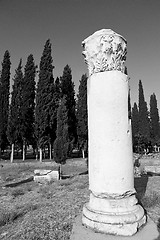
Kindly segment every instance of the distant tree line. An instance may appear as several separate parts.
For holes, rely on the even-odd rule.
[[[49,38],[45,43],[40,62],[39,69],[35,63],[32,53],[28,56],[23,72],[22,59],[20,59],[13,78],[12,91],[10,95],[10,74],[11,64],[9,50],[5,51],[2,63],[2,68],[0,74],[0,159],[6,149],[11,149],[10,159],[13,163],[15,149],[21,150],[23,160],[25,160],[27,146],[32,146],[36,159],[41,160],[46,157],[60,163],[65,162],[66,158],[70,157],[73,149],[76,148],[82,152],[84,158],[88,148],[88,126],[87,103],[87,74],[81,76],[77,98],[75,96],[74,84],[72,78],[72,72],[70,66],[66,65],[63,71],[62,76],[54,78],[54,68],[52,54],[52,47]],[[157,100],[154,92],[150,97],[150,109],[148,110],[143,91],[142,81],[140,79],[139,84],[139,96],[138,105],[136,102],[131,108],[130,99],[130,90],[128,96],[128,116],[132,123],[133,150],[136,152],[152,152],[155,145],[160,146],[160,130],[159,115],[157,105]],[[36,76],[38,80],[36,85]],[[127,75],[127,68],[125,72]]]
[[[21,58],[14,74],[13,81],[12,91],[10,95],[10,71],[11,67],[10,54],[8,50],[5,52],[2,64],[2,69],[0,73],[0,154],[3,154],[6,149],[11,148],[10,158],[12,163],[13,161],[15,148],[21,149],[23,161],[26,157],[26,150],[27,146],[31,145],[34,151],[36,158],[39,156],[40,161],[45,158],[46,150],[47,149],[48,158],[53,159],[57,162],[65,162],[66,158],[69,157],[74,147],[82,150],[84,157],[84,152],[87,151],[88,132],[87,121],[87,77],[84,73],[80,81],[79,90],[76,100],[75,95],[74,84],[72,80],[72,72],[70,66],[66,65],[64,68],[62,76],[54,78],[54,68],[52,54],[52,48],[50,40],[48,39],[45,44],[40,61],[39,70],[35,62],[32,53],[28,56],[26,64],[23,71],[22,60]],[[36,76],[38,76],[38,81],[36,85]]]
[[[148,111],[147,103],[145,100],[143,88],[141,79],[140,81],[139,79],[139,93],[138,106],[135,102],[132,108],[131,119],[132,117],[132,128],[133,144],[133,148],[134,152],[143,153],[148,153],[153,152],[154,148],[154,146],[160,146],[160,129],[159,116],[157,104],[157,100],[154,92],[150,97],[150,107]]]

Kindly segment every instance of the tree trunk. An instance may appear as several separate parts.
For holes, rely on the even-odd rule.
[[[60,164],[58,168],[59,176],[59,180],[61,180],[62,172],[62,165]]]
[[[82,154],[83,160],[85,157],[85,153],[83,148],[82,150]]]
[[[34,157],[36,155],[35,151],[35,147],[34,149],[32,145],[33,155]]]
[[[51,161],[52,159],[52,146],[50,142],[49,144],[49,157]]]
[[[46,154],[45,147],[42,151],[42,153],[45,160],[46,158]]]
[[[23,161],[25,161],[25,154],[26,150],[25,141],[23,143]]]
[[[35,151],[36,157],[36,161],[38,161],[38,148],[36,146],[36,153]]]
[[[42,148],[39,149],[40,153],[40,162],[42,162]]]
[[[12,164],[13,162],[14,150],[14,143],[12,143],[11,150],[11,155],[10,160]]]

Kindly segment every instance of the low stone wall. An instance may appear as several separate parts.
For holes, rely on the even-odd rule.
[[[156,159],[152,158],[154,159],[150,159],[144,158],[146,159],[141,159],[140,162],[142,166],[160,166],[160,159]]]
[[[150,172],[153,173],[160,174],[160,166],[144,166],[144,170],[148,173]]]
[[[133,157],[134,162],[138,160],[142,166],[160,166],[160,153],[156,153],[158,154],[150,154],[146,155],[134,154]]]
[[[140,164],[139,168],[141,172],[152,173],[156,174],[160,174],[160,154],[158,153],[154,154],[152,154],[144,155],[134,154],[134,163],[140,163]]]

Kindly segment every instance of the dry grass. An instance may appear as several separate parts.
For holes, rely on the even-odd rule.
[[[84,203],[88,201],[89,197],[88,182],[88,175],[75,176],[69,179],[63,180],[47,185],[39,185],[34,182],[29,182],[14,188],[7,188],[3,189],[2,187],[6,181],[5,180],[9,174],[13,181],[21,178],[21,179],[32,174],[34,169],[38,168],[38,165],[32,164],[11,165],[9,164],[1,169],[1,174],[2,180],[0,192],[0,239],[5,240],[57,240],[66,240],[70,238],[73,223],[76,216],[81,214]],[[142,202],[150,215],[158,225],[158,221],[160,214],[160,194],[159,177],[154,177],[149,179],[146,193],[142,200]],[[63,168],[64,173],[68,174],[70,173],[75,174],[86,170],[86,165],[84,161],[74,160],[68,162]],[[16,175],[18,171],[19,176]]]
[[[88,197],[88,181],[87,176],[79,176],[71,179],[71,181],[67,180],[62,180],[56,183],[50,185],[42,186],[33,186],[33,190],[22,195],[17,195],[13,200],[13,193],[8,192],[9,202],[4,204],[3,210],[3,214],[0,214],[1,217],[0,222],[2,232],[7,232],[5,239],[18,239],[26,239],[30,240],[41,239],[45,240],[54,239],[69,239],[70,234],[72,227],[73,222],[75,217],[80,213],[81,213],[83,204],[87,201]],[[14,203],[11,209],[9,207],[14,201]]]
[[[159,228],[160,230],[160,224],[159,226],[160,220],[160,177],[156,176],[152,177],[149,177],[149,181],[148,182],[146,191],[145,195],[142,200],[142,203],[144,207],[147,211],[148,215],[152,218]]]
[[[69,238],[75,217],[82,211],[82,207],[87,200],[89,195],[88,188],[88,175],[83,175],[81,176],[76,176],[70,179],[63,180],[47,185],[38,185],[37,183],[33,182],[26,183],[17,187],[11,188],[1,188],[0,195],[0,239],[14,240],[19,239],[38,240],[63,239],[67,240]],[[21,166],[17,164],[11,166],[8,164],[1,169],[1,174],[3,182],[1,183],[1,187],[3,186],[8,175],[10,176],[13,181],[12,182],[16,181],[32,174],[33,174],[33,170],[37,168],[35,165],[21,164]],[[73,174],[86,170],[86,164],[81,161],[72,161],[68,161],[68,165],[64,166],[62,170],[66,175],[69,171]],[[18,171],[19,176],[16,175]],[[46,165],[42,167],[45,168]]]

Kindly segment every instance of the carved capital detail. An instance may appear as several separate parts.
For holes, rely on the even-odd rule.
[[[127,41],[120,35],[116,33],[110,29],[103,29],[96,32],[84,40],[82,43],[84,50],[82,53],[84,55],[85,61],[88,65],[89,75],[91,75],[95,73],[109,71],[116,70],[120,71],[124,74],[125,66],[124,64],[126,60],[127,48]]]

